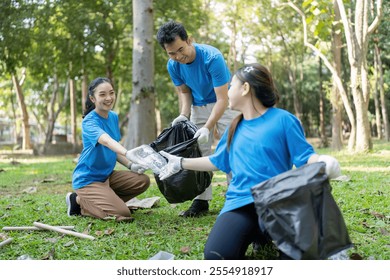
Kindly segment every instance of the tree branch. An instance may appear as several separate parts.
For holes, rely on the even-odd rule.
[[[333,78],[337,85],[346,111],[349,119],[351,123],[355,123],[355,118],[349,102],[347,94],[345,90],[341,79],[336,70],[329,61],[325,55],[320,52],[320,50],[310,43],[308,42],[307,35],[307,27],[305,14],[292,2],[287,2],[289,3],[280,4],[280,6],[285,6],[287,5],[294,9],[302,17],[302,21],[304,33],[304,45],[308,47],[317,55],[321,58],[326,66],[332,74],[332,78]],[[345,9],[343,9],[344,15],[345,13]],[[342,0],[337,0],[338,2],[341,1],[342,3]]]
[[[26,78],[26,68],[24,68],[22,69],[21,78],[19,82],[20,87],[21,86],[23,85]]]
[[[368,28],[367,34],[372,34],[378,27],[382,18],[383,14],[382,4],[382,0],[377,0],[376,4],[377,10],[377,14],[374,20]]]
[[[356,53],[358,50],[360,54],[360,52],[359,48],[357,51],[358,46],[355,42],[356,38],[353,33],[347,17],[344,5],[343,0],[337,0],[337,3],[339,7],[340,14],[344,28],[344,31],[347,44],[348,53],[349,61],[351,65],[355,65],[356,63]]]

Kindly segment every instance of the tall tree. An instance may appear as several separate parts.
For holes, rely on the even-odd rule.
[[[332,139],[331,146],[332,150],[340,151],[343,147],[342,136],[342,103],[338,86],[333,78],[332,85],[332,92],[330,100],[332,105]],[[339,77],[341,77],[341,57],[342,39],[340,27],[340,23],[341,19],[339,9],[336,0],[333,0],[334,16],[334,24],[332,24],[332,43],[333,65],[336,72]]]
[[[74,81],[73,79],[69,79],[69,85],[70,105],[71,125],[71,136],[72,134],[71,140],[73,152],[74,153],[76,152],[78,147],[77,132],[77,124],[76,120],[77,118],[76,99],[75,86]]]
[[[387,108],[387,101],[385,96],[383,70],[381,55],[381,51],[378,45],[379,44],[375,44],[375,61],[377,62],[377,66],[375,70],[377,74],[377,80],[375,81],[377,86],[378,86],[380,106],[380,111],[382,115],[383,125],[383,131],[384,129],[383,137],[386,141],[390,141],[390,131],[389,116]],[[382,126],[380,122],[379,121],[378,127],[379,125],[379,130]]]
[[[133,0],[133,68],[133,72],[132,76],[133,84],[133,90],[131,100],[129,117],[128,132],[125,142],[126,148],[133,148],[142,144],[149,143],[155,139],[156,135],[155,97],[154,82],[154,64],[153,29],[153,0]]]
[[[372,145],[369,121],[368,120],[368,106],[370,94],[367,67],[367,57],[369,37],[378,27],[382,17],[382,0],[376,0],[376,16],[369,26],[368,17],[370,10],[369,6],[371,1],[367,0],[356,0],[356,4],[354,10],[354,20],[351,22],[346,13],[344,4],[342,0],[337,0],[340,11],[341,18],[343,23],[348,52],[348,57],[351,70],[351,90],[354,102],[356,115],[356,144],[355,151],[362,152],[372,149]]]
[[[22,88],[23,82],[24,81],[26,77],[25,68],[23,68],[22,73],[22,78],[19,80],[16,73],[12,73],[12,79],[15,91],[17,95],[17,98],[22,117],[22,125],[23,131],[22,129],[23,134],[22,141],[22,150],[31,149],[32,147],[30,131],[29,116],[26,105],[24,95]]]
[[[373,46],[374,50],[374,65],[373,69],[374,79],[374,93],[373,95],[375,103],[375,115],[376,121],[377,135],[379,139],[385,139],[386,141],[390,141],[390,131],[389,118],[387,106],[388,100],[386,100],[384,86],[384,66],[382,62],[382,57],[385,57],[383,50],[384,49],[388,48],[389,43],[388,36],[390,24],[389,20],[383,20],[372,38],[371,42]],[[388,18],[390,11],[384,4],[383,14],[384,12],[383,18]],[[373,8],[371,13],[374,14]]]
[[[306,23],[306,18],[303,12],[292,2],[286,3],[301,15],[304,29],[304,39],[305,45],[312,49],[324,62],[327,67],[332,73],[335,83],[337,83],[343,102],[345,108],[351,124],[351,134],[349,140],[348,147],[351,152],[354,148],[356,152],[363,152],[371,149],[372,145],[370,132],[370,128],[368,120],[368,110],[369,92],[366,67],[367,64],[366,57],[368,49],[368,36],[378,27],[382,14],[382,0],[377,0],[377,14],[372,24],[368,27],[368,1],[364,0],[357,0],[355,11],[355,31],[353,31],[346,14],[344,5],[342,0],[337,0],[341,18],[343,23],[345,35],[347,41],[348,55],[351,71],[351,89],[354,102],[355,114],[352,110],[345,90],[341,78],[326,56],[320,52],[318,48],[308,42],[307,28]]]
[[[32,147],[30,132],[29,116],[26,104],[22,86],[26,73],[24,69],[21,78],[18,77],[17,72],[18,68],[26,67],[26,62],[28,59],[28,52],[31,42],[29,35],[29,31],[33,20],[29,15],[34,11],[34,4],[23,1],[18,2],[9,0],[3,0],[0,5],[0,63],[1,65],[0,70],[7,72],[11,75],[14,88],[16,93],[22,120],[22,149],[31,149]]]
[[[35,18],[31,34],[33,41],[29,59],[29,64],[34,80],[34,89],[33,93],[35,100],[40,103],[40,109],[36,105],[33,110],[37,120],[44,129],[45,133],[45,141],[41,152],[45,153],[48,147],[52,143],[53,137],[53,133],[59,117],[64,110],[69,108],[69,92],[68,79],[74,76],[71,65],[77,51],[80,51],[80,46],[75,45],[71,30],[67,28],[69,18],[65,3],[60,2],[54,3],[49,1],[44,3],[40,3],[40,7],[33,16]],[[73,28],[80,26],[75,24]]]
[[[325,103],[323,89],[323,76],[322,61],[323,60],[319,59],[318,71],[319,75],[318,74],[319,84],[319,89],[318,87],[319,95],[319,109],[320,127],[319,125],[320,131],[320,147],[328,147],[328,141],[325,129]]]

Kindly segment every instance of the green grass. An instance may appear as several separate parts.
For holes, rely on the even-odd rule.
[[[0,158],[0,241],[13,237],[13,242],[0,248],[0,260],[9,260],[16,259],[23,254],[35,259],[78,260],[125,260],[129,259],[142,260],[147,259],[162,250],[175,254],[175,259],[190,260],[199,260],[203,258],[203,249],[208,235],[223,204],[226,189],[224,173],[217,172],[213,179],[213,200],[210,205],[210,214],[199,218],[184,219],[178,216],[179,212],[188,208],[191,202],[171,205],[161,195],[150,172],[153,184],[140,198],[160,196],[160,206],[134,211],[135,223],[117,223],[111,220],[105,221],[87,217],[68,217],[66,213],[65,194],[71,190],[71,177],[74,166],[72,155],[57,157],[13,156],[14,158],[3,155]],[[390,207],[389,203],[390,181],[390,143],[376,142],[372,153],[351,155],[344,151],[335,153],[325,149],[316,151],[323,154],[331,154],[339,159],[344,174],[352,178],[347,182],[332,182],[333,194],[344,216],[354,248],[348,251],[351,258],[390,260]],[[76,231],[94,236],[96,240],[83,239],[50,231],[1,231],[3,226],[31,226],[35,220],[50,225],[74,225]],[[247,253],[249,259],[264,259],[277,257],[273,248],[267,248],[263,251],[255,254],[250,248]],[[24,190],[35,186],[37,192],[29,193]]]

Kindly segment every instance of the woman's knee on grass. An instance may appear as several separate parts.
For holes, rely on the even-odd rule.
[[[140,194],[144,192],[149,188],[150,184],[150,180],[149,176],[148,176],[144,174],[140,174],[139,176],[139,180],[137,181],[136,186],[134,186],[135,190],[136,188],[139,194]]]

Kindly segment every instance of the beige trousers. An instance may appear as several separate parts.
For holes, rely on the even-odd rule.
[[[214,131],[215,129],[220,138],[224,132],[231,122],[239,113],[239,112],[228,109],[226,109],[224,113],[218,121],[215,126],[215,127],[210,130],[209,141],[203,144],[199,144],[199,148],[202,152],[202,156],[207,156],[212,154],[212,145],[214,141]],[[212,110],[216,103],[211,103],[203,106],[192,106],[191,111],[191,120],[199,129],[203,127],[206,123],[208,119],[211,114]],[[195,199],[206,200],[212,200],[212,188],[210,185],[202,194],[198,195]],[[228,185],[231,178],[231,174],[227,174],[227,179]]]
[[[106,219],[110,217],[115,217],[117,221],[132,219],[130,211],[125,203],[129,200],[146,191],[150,184],[150,180],[148,176],[143,174],[139,174],[126,170],[114,171],[105,182],[95,182],[79,189],[75,190],[78,196],[82,215],[94,217],[102,219]]]

